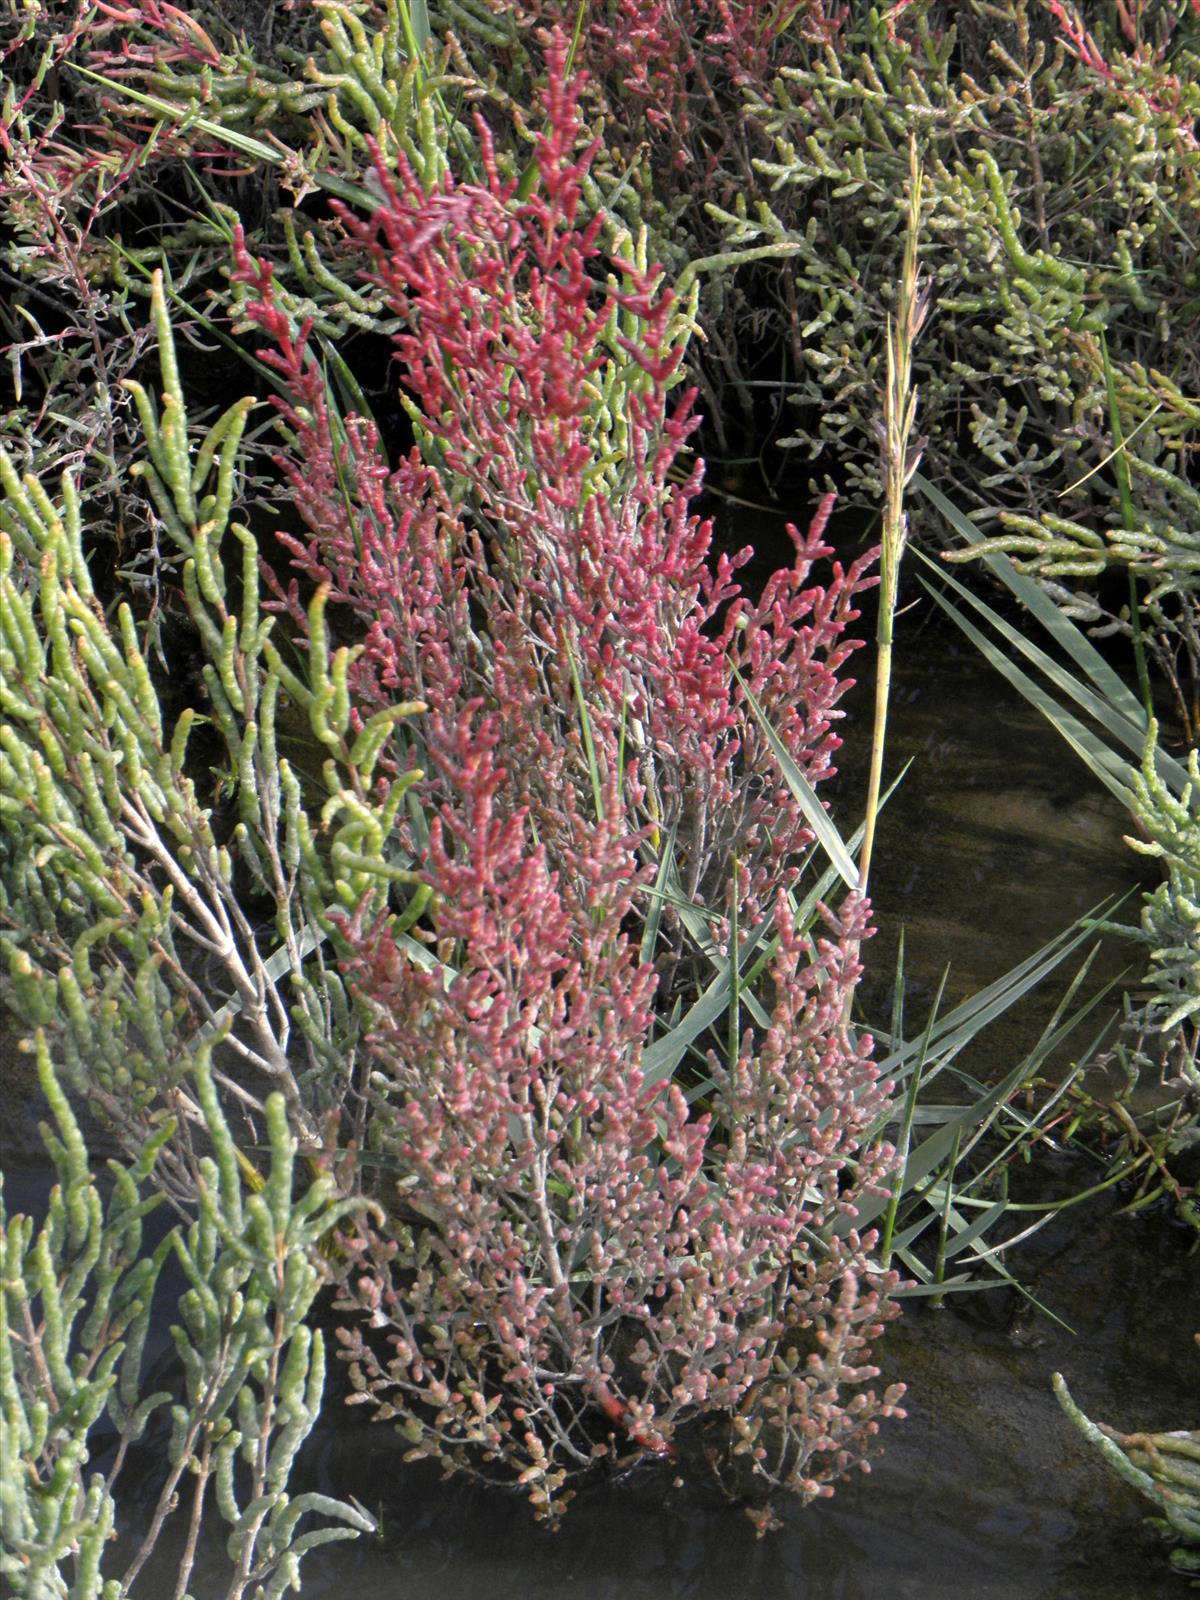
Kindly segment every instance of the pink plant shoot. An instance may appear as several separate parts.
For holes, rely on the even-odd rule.
[[[577,54],[602,105],[607,145],[632,157],[652,134],[655,160],[681,169],[706,198],[727,159],[746,178],[748,157],[740,142],[741,129],[722,107],[726,87],[765,86],[780,67],[792,62],[796,44],[802,40],[835,49],[849,9],[835,0],[772,0],[768,5],[737,0],[583,0],[582,5],[561,0],[522,0],[504,7],[506,22],[530,36],[555,27],[578,33]]]
[[[391,1224],[348,1238],[345,1300],[376,1330],[342,1332],[360,1398],[401,1421],[416,1453],[524,1483],[541,1514],[557,1515],[574,1477],[602,1457],[676,1453],[680,1425],[695,1420],[711,1463],[736,1488],[754,1479],[811,1498],[866,1457],[880,1417],[896,1412],[899,1389],[876,1394],[870,1346],[892,1313],[894,1277],[873,1274],[854,1224],[856,1197],[881,1185],[892,1153],[869,1136],[887,1099],[866,1038],[846,1023],[870,908],[853,893],[814,930],[796,925],[792,892],[813,837],[745,697],[748,686],[810,784],[830,773],[856,597],[869,581],[864,562],[815,582],[830,500],[755,604],[738,589],[735,558],[713,555],[710,525],[690,511],[700,469],[675,480],[695,418],[679,381],[689,313],[635,248],[607,258],[580,201],[588,164],[562,37],[554,36],[531,192],[502,177],[481,123],[478,185],[443,179],[429,193],[402,157],[374,153],[383,199],[370,220],[342,219],[370,277],[402,324],[394,352],[419,443],[394,471],[369,420],[334,418],[305,336],[276,301],[269,270],[239,247],[238,272],[285,388],[283,472],[307,537],[282,536],[299,575],[274,592],[303,640],[302,579],[327,587],[331,611],[363,645],[351,677],[360,719],[398,697],[426,702],[419,744],[392,742],[382,755],[392,768],[419,765],[421,807],[398,838],[435,891],[424,926],[406,935],[390,920],[342,919],[343,969],[372,1020],[360,1093],[371,1106],[364,1174],[385,1173]],[[664,1054],[670,1021],[753,942],[769,948],[757,1024],[734,1014],[723,1051]]]
[[[1139,109],[1163,120],[1165,131],[1185,148],[1195,150],[1197,141],[1193,116],[1188,114],[1178,76],[1165,70],[1179,17],[1163,19],[1157,44],[1142,37],[1140,4],[1117,0],[1116,12],[1121,31],[1132,48],[1106,58],[1100,45],[1086,26],[1076,6],[1061,0],[1049,0],[1048,8],[1067,50],[1095,75],[1099,85],[1127,102],[1136,115]],[[1192,12],[1200,16],[1200,0],[1190,0]]]

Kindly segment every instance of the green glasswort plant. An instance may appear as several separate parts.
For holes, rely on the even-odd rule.
[[[112,624],[94,587],[81,531],[86,512],[67,473],[56,505],[33,474],[22,479],[0,452],[0,810],[5,830],[0,898],[0,939],[7,959],[4,998],[25,1024],[47,1028],[73,1087],[89,1096],[137,1148],[163,1100],[184,1119],[200,1115],[185,1085],[185,1068],[196,1045],[231,1021],[213,1079],[243,1113],[260,1118],[268,1090],[282,1092],[297,1132],[315,1150],[320,1117],[340,1111],[355,1086],[356,1015],[323,951],[332,909],[382,910],[415,876],[384,844],[417,772],[379,783],[375,769],[399,722],[420,708],[405,701],[384,705],[353,729],[347,680],[354,651],[329,646],[322,591],[311,598],[305,659],[293,670],[272,637],[277,620],[260,614],[258,541],[232,514],[249,399],[234,402],[198,441],[190,430],[159,278],[152,298],[164,384],[161,410],[139,384],[129,383],[144,429],[144,458],[136,463],[163,534],[183,555],[182,586],[210,716],[183,705],[173,728],[149,670],[131,607],[122,599]],[[212,804],[203,801],[189,744],[200,731],[217,780]],[[228,574],[221,541],[241,550],[240,573]],[[286,716],[298,768],[281,750]]]
[[[873,503],[881,483],[871,421],[883,361],[880,304],[899,277],[909,139],[917,128],[926,182],[919,249],[943,314],[923,343],[919,364],[930,475],[959,483],[967,508],[1091,517],[1097,496],[1117,501],[1110,484],[1079,486],[1077,466],[1106,403],[1097,349],[1105,331],[1118,367],[1158,392],[1177,439],[1188,427],[1179,399],[1197,394],[1196,342],[1188,337],[1199,285],[1195,224],[1200,160],[1194,125],[1200,89],[1195,8],[1172,0],[1094,4],[1083,9],[1049,0],[917,0],[909,5],[846,7],[837,39],[808,39],[771,77],[745,82],[745,117],[774,147],[753,160],[755,179],[709,209],[725,219],[728,243],[795,242],[791,297],[778,294],[774,322],[789,350],[788,386],[799,422],[790,444],[852,492]]]
[[[1149,952],[1151,997],[1141,1013],[1142,1025],[1162,1040],[1162,1054],[1177,1062],[1178,1073],[1194,1095],[1200,1096],[1200,1070],[1197,1066],[1197,1050],[1200,1045],[1200,766],[1195,748],[1188,755],[1186,784],[1176,793],[1159,774],[1156,759],[1159,725],[1151,720],[1142,766],[1132,772],[1132,809],[1142,836],[1127,838],[1132,849],[1161,861],[1165,881],[1146,897],[1138,936]]]
[[[1054,1391],[1066,1415],[1120,1477],[1149,1500],[1159,1514],[1147,1520],[1172,1544],[1171,1565],[1182,1573],[1200,1573],[1200,1431],[1175,1430],[1157,1433],[1139,1432],[1123,1434],[1106,1425],[1092,1422],[1075,1402],[1061,1373],[1053,1374]]]
[[[296,1454],[319,1413],[325,1371],[322,1335],[305,1322],[325,1275],[318,1248],[322,1236],[362,1202],[338,1200],[326,1176],[294,1193],[296,1144],[281,1095],[271,1095],[264,1110],[270,1157],[257,1189],[244,1177],[211,1075],[212,1040],[197,1048],[188,1077],[213,1151],[194,1162],[195,1221],[173,1227],[152,1250],[143,1245],[143,1222],[162,1199],[148,1185],[175,1124],[162,1121],[132,1167],[109,1162],[111,1185],[106,1197],[93,1175],[83,1137],[55,1075],[44,1033],[35,1034],[39,1078],[58,1131],[43,1130],[59,1178],[42,1221],[7,1213],[0,1195],[0,1581],[16,1600],[120,1600],[129,1593],[173,1514],[181,1509],[186,1531],[173,1590],[176,1600],[187,1596],[204,1509],[212,1502],[229,1525],[227,1600],[270,1600],[299,1585],[299,1561],[313,1547],[375,1528],[363,1511],[316,1493],[289,1495],[288,1480]],[[125,1555],[117,1561],[111,1541],[121,1532],[117,1496],[121,1468],[163,1406],[170,1412],[170,1435],[158,1445],[166,1464],[143,1538],[125,1535]],[[160,1274],[172,1255],[188,1280],[171,1333],[183,1373],[181,1391],[149,1391],[144,1358],[148,1329],[162,1298]],[[99,1439],[105,1446],[108,1468],[87,1473]]]

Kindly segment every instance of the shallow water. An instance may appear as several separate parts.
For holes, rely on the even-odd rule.
[[[1047,723],[958,634],[934,627],[906,637],[903,618],[898,626],[896,676],[889,720],[885,784],[911,760],[911,766],[880,817],[870,887],[879,932],[863,952],[867,968],[863,995],[869,1016],[889,1017],[900,929],[904,929],[908,1032],[924,1021],[944,968],[948,968],[943,1010],[992,982],[1098,904],[1130,894],[1116,920],[1137,922],[1141,889],[1156,882],[1156,866],[1124,844],[1130,818]],[[843,833],[861,822],[873,687],[873,652],[854,658],[860,681],[842,703],[847,711],[832,804]],[[998,1076],[1031,1045],[1082,959],[1082,953],[1046,981],[1035,1003],[993,1025],[987,1036],[986,1076]],[[1099,942],[1090,988],[1138,966],[1138,946],[1111,937]]]
[[[1072,1331],[1043,1316],[1015,1319],[1012,1298],[996,1292],[961,1297],[939,1312],[914,1303],[880,1347],[886,1376],[909,1382],[908,1421],[884,1425],[885,1450],[872,1471],[806,1511],[781,1506],[784,1528],[760,1541],[743,1515],[698,1484],[675,1487],[671,1469],[656,1466],[582,1490],[557,1535],[536,1527],[523,1500],[402,1463],[404,1445],[389,1428],[369,1425],[361,1411],[331,1411],[304,1454],[303,1485],[357,1498],[382,1518],[383,1536],[318,1551],[305,1567],[305,1596],[337,1600],[351,1589],[357,1600],[515,1600],[535,1592],[541,1600],[881,1600],[1147,1600],[1188,1592],[1167,1570],[1158,1539],[1142,1526],[1143,1502],[1108,1475],[1063,1417],[1050,1391],[1050,1373],[1060,1368],[1090,1414],[1126,1428],[1195,1424],[1200,1278],[1184,1237],[1158,1216],[1117,1217],[1119,1200],[1108,1195],[1069,1211],[1009,1264]],[[905,633],[902,628],[888,765],[917,760],[880,824],[873,889],[883,931],[871,944],[865,993],[873,1014],[887,1016],[898,924],[906,924],[909,1017],[919,1022],[945,962],[952,960],[948,1002],[993,979],[1104,896],[1142,883],[1140,861],[1119,845],[1125,819],[1047,727],[953,636]],[[0,1133],[10,1204],[36,1192],[44,1174],[29,1158],[29,1119],[10,1078]],[[834,805],[847,832],[859,819],[868,681],[846,703],[852,714]],[[1042,1025],[1038,1016],[993,1029],[976,1070],[1006,1071]],[[1098,1172],[1072,1155],[1037,1172],[1044,1193],[1064,1196],[1097,1180]],[[214,1515],[192,1592],[201,1600],[224,1593],[207,1564],[226,1536]],[[140,1594],[170,1593],[165,1563],[148,1571]],[[137,1462],[130,1463],[124,1518],[138,1521]],[[1110,973],[1125,959],[1115,950],[1103,956]],[[863,651],[856,664],[867,681],[871,658]]]

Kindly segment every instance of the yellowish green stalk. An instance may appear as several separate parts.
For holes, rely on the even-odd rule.
[[[919,462],[925,441],[913,438],[918,397],[912,381],[912,352],[929,310],[929,289],[918,277],[917,246],[920,215],[922,176],[914,140],[910,142],[910,180],[907,231],[896,315],[888,317],[886,345],[887,375],[882,422],[877,425],[884,473],[884,497],[875,703],[865,827],[859,866],[860,889],[866,894],[880,800],[891,673],[894,621],[900,566],[908,532],[903,493]]]

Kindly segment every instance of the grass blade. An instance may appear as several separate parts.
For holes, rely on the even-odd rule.
[[[1130,764],[1113,752],[1107,744],[1064,708],[1044,689],[1025,673],[996,645],[983,634],[948,600],[930,590],[937,602],[976,646],[980,652],[1009,682],[1018,692],[1044,716],[1081,759],[1105,785],[1126,810],[1133,810],[1133,795],[1125,780]]]
[[[1063,648],[1092,681],[1107,701],[1131,721],[1144,720],[1144,711],[1137,699],[1089,641],[1057,608],[1035,581],[1018,571],[1005,556],[989,553],[980,558],[997,578],[1008,587],[1027,611],[1041,622],[1054,642]],[[911,481],[940,513],[956,532],[972,545],[982,543],[983,535],[946,497],[918,472]]]
[[[900,1204],[906,1189],[906,1173],[920,1089],[941,1069],[941,1064],[927,1077],[923,1077],[923,1068],[935,1022],[950,969],[948,965],[944,970],[941,981],[927,1020],[914,1070],[910,1073],[897,1147],[898,1164],[892,1180],[892,1193],[885,1216],[880,1246],[880,1258],[885,1271],[889,1268],[894,1230]],[[893,1039],[903,1038],[903,1030],[894,1017]],[[902,977],[903,938],[902,933],[897,983]]]
[[[1139,757],[1144,746],[1147,725],[1144,716],[1131,719],[1115,708],[1110,702],[1010,624],[982,600],[926,556],[919,552],[926,564],[938,572],[939,579],[950,587],[975,610],[1012,649],[1021,653],[1062,693],[1073,699],[1078,706],[1099,722],[1120,742]],[[927,582],[925,587],[940,604],[949,605]]]
[[[928,1047],[948,1061],[968,1044],[992,1021],[1007,1011],[1093,934],[1088,922],[1100,912],[1117,909],[1110,902],[1102,902],[1008,972],[962,1002],[932,1027]],[[892,1049],[879,1065],[883,1075],[899,1079],[911,1071],[922,1047],[919,1040]]]
[[[798,767],[735,665],[733,672],[745,695],[747,702],[780,766],[785,782],[825,852],[848,888],[855,891],[859,890],[859,873],[836,827],[813,788]]]

